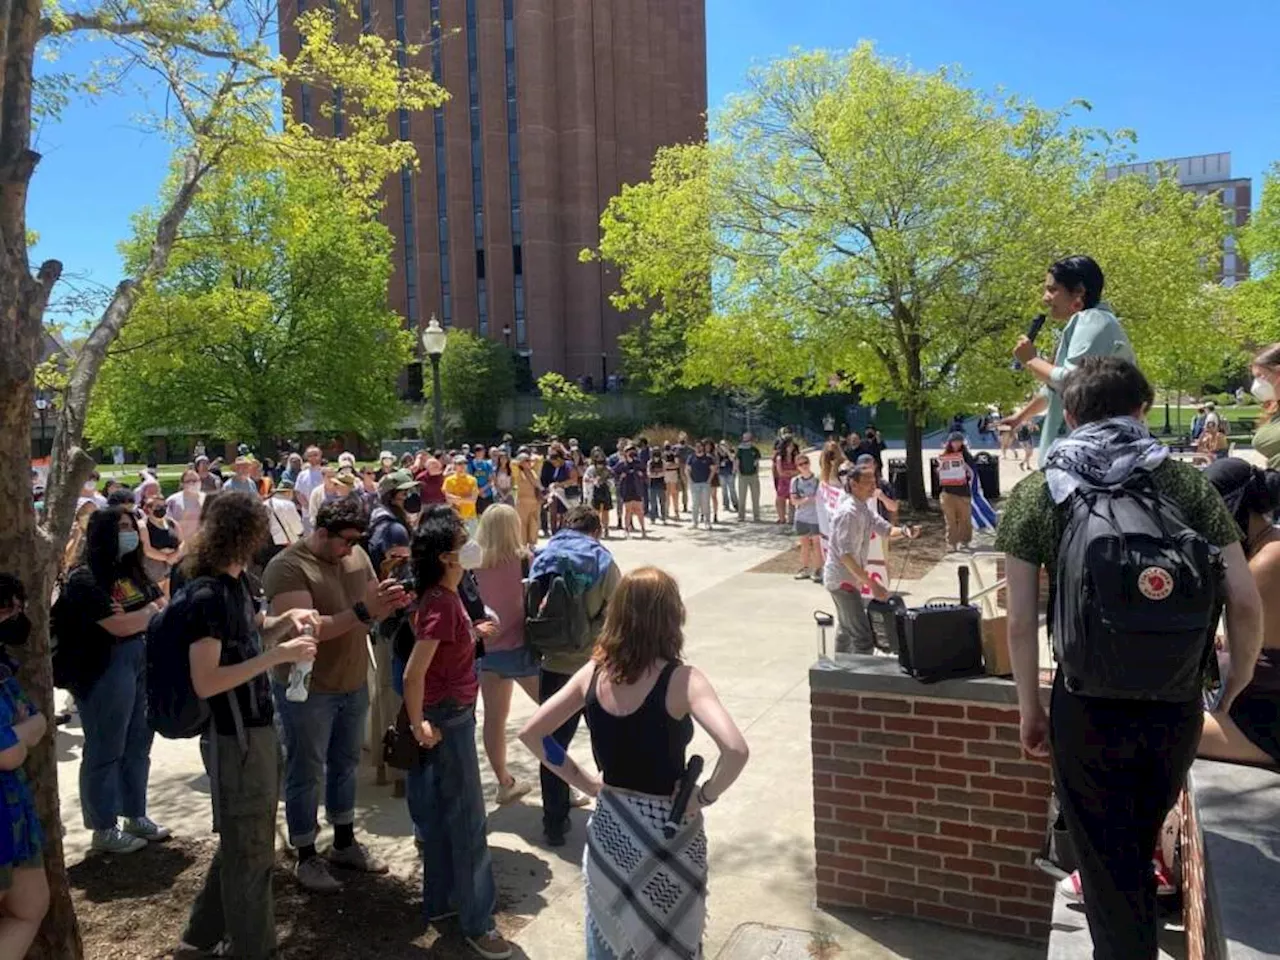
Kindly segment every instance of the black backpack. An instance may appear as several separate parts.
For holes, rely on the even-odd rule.
[[[188,614],[189,598],[197,587],[212,583],[221,590],[215,579],[201,577],[183,584],[161,613],[151,619],[145,636],[146,654],[147,715],[149,727],[161,736],[170,739],[184,739],[198,736],[209,726],[212,715],[209,704],[195,693],[191,679],[189,647],[181,630]]]
[[[1224,599],[1223,564],[1219,550],[1187,525],[1180,507],[1157,490],[1147,472],[1136,472],[1122,484],[1107,488],[1080,486],[1063,505],[1065,528],[1059,549],[1050,627],[1054,650],[1067,690],[1085,696],[1176,702],[1198,700]]]
[[[595,638],[586,605],[585,591],[577,592],[563,574],[550,572],[528,580],[525,587],[525,631],[527,642],[540,654],[577,653],[588,650],[593,646]]]

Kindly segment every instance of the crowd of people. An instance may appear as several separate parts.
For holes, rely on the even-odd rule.
[[[79,797],[93,852],[130,854],[171,835],[146,812],[149,774],[159,643],[187,650],[182,684],[210,709],[200,740],[219,845],[179,946],[205,955],[272,956],[276,944],[271,886],[278,798],[282,798],[297,883],[317,895],[342,890],[342,873],[388,871],[355,831],[356,785],[368,717],[412,758],[399,766],[415,840],[424,858],[423,911],[428,923],[456,922],[478,956],[500,960],[513,952],[494,925],[496,898],[475,737],[477,703],[481,704],[483,748],[497,781],[496,803],[514,803],[533,789],[508,769],[506,724],[515,685],[540,705],[523,739],[540,760],[544,843],[565,845],[572,809],[596,802],[593,824],[644,804],[650,857],[682,859],[691,878],[706,877],[705,841],[699,809],[716,801],[747,761],[746,744],[703,675],[681,661],[683,608],[674,580],[652,567],[624,577],[604,543],[616,503],[620,530],[645,536],[647,520],[713,528],[721,500],[731,510],[758,484],[759,452],[748,434],[738,445],[681,437],[673,444],[620,440],[611,456],[554,439],[543,450],[504,444],[381,458],[373,468],[344,452],[330,465],[316,447],[261,463],[243,447],[230,468],[201,454],[182,475],[180,490],[166,498],[150,472],[134,487],[93,477],[83,491],[53,609],[56,682],[71,692],[84,729]],[[20,762],[46,729],[19,691],[0,687],[0,708],[10,708],[16,742],[0,750],[0,776],[20,785],[3,913],[18,938],[33,933],[48,900],[39,858],[41,835]],[[624,908],[594,909],[587,939],[591,957],[625,957],[653,939],[643,896]],[[685,750],[695,721],[721,746],[721,759],[683,812],[673,814],[674,785],[685,776]],[[21,583],[0,578],[0,640],[16,644],[24,600]],[[677,934],[693,956],[701,937],[705,885],[693,879],[679,895],[690,903]],[[566,754],[585,715],[601,774],[584,776]],[[588,878],[617,868],[604,841],[588,859]],[[668,841],[660,826],[675,815],[684,826]],[[320,806],[332,835],[321,845]],[[0,925],[0,957],[23,955],[7,950]],[[369,650],[378,676],[369,682]]]

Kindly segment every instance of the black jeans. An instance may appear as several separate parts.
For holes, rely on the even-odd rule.
[[[570,810],[570,789],[567,783],[548,769],[545,765],[540,765],[540,774],[544,828],[549,830],[562,829],[567,823]],[[571,679],[571,675],[558,673],[542,669],[539,674],[539,703],[545,703]],[[582,714],[580,710],[567,720],[552,735],[555,741],[567,750],[577,730]]]
[[[1078,858],[1085,910],[1094,946],[1094,960],[1155,960],[1157,953],[1157,903],[1152,861],[1162,823],[1177,798],[1195,754],[1203,722],[1201,704],[1119,700],[1082,697],[1065,691],[1060,672],[1053,689],[1050,714],[1051,753],[1059,800]]]

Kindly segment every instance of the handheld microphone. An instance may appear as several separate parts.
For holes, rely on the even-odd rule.
[[[1031,321],[1028,328],[1026,336],[1030,341],[1034,342],[1038,334],[1046,321],[1046,315],[1042,313],[1034,317]],[[1022,364],[1016,360],[1013,361],[1011,369],[1016,371],[1022,369]]]
[[[663,826],[663,832],[666,839],[671,839],[678,831],[685,814],[698,779],[702,772],[704,764],[703,758],[699,755],[694,755],[689,760],[678,791],[673,802],[670,818]]]

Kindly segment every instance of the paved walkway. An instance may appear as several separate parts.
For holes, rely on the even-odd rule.
[[[706,956],[737,960],[767,956],[1011,960],[1043,956],[1043,950],[901,919],[852,913],[836,916],[813,906],[813,836],[807,671],[817,652],[812,610],[831,607],[821,586],[782,575],[745,572],[788,546],[789,538],[771,523],[739,525],[733,517],[719,531],[707,532],[659,526],[653,539],[608,542],[623,570],[654,563],[677,576],[688,608],[686,657],[705,671],[748,739],[753,755],[741,779],[706,816],[711,855]],[[583,955],[581,857],[586,811],[575,811],[568,845],[556,851],[541,846],[541,810],[536,790],[519,803],[491,811],[490,840],[504,910],[530,919],[516,939],[531,960],[566,960]],[[185,836],[208,836],[208,789],[194,742],[157,740],[154,746],[150,796],[153,816]],[[414,876],[418,868],[406,807],[365,770],[359,794],[359,831],[400,876]],[[76,785],[81,736],[74,726],[60,732],[60,771],[69,860],[83,857],[89,836],[80,826]],[[941,570],[923,582],[906,584],[920,600],[955,582],[953,570]],[[515,775],[537,781],[536,763],[517,744],[510,749]],[[510,722],[511,738],[531,712],[533,704],[517,692]],[[585,730],[571,751],[580,763],[591,763]],[[699,730],[691,750],[715,757],[709,741]],[[496,786],[481,752],[482,771],[490,798]]]

